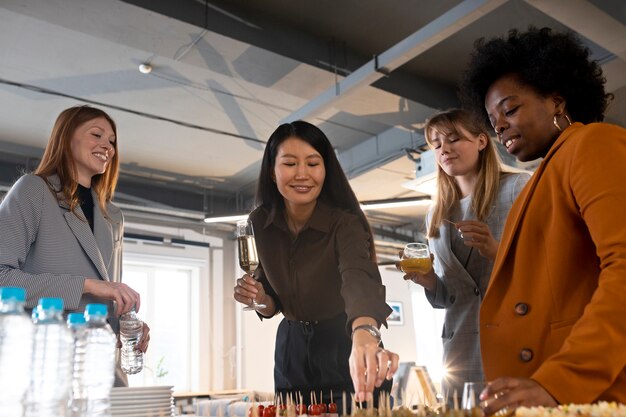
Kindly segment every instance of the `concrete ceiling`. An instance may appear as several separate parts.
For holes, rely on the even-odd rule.
[[[406,156],[405,148],[423,149],[422,122],[436,110],[458,105],[454,88],[476,38],[498,36],[513,28],[525,28],[530,24],[578,32],[604,67],[608,89],[616,95],[606,119],[626,127],[626,4],[621,0],[408,0],[389,2],[374,0],[290,0],[176,0],[1,0],[0,5],[0,182],[8,186],[19,174],[16,168],[32,169],[36,165],[58,112],[69,106],[86,102],[106,109],[117,122],[123,172],[116,200],[125,204],[128,218],[154,208],[153,218],[200,228],[202,214],[249,211],[265,140],[280,122],[301,116],[322,128],[329,136],[360,200],[380,200],[423,195],[400,185],[415,176],[415,163]],[[370,219],[380,236],[415,239],[425,208],[369,212]],[[141,62],[153,66],[150,75],[138,72]]]

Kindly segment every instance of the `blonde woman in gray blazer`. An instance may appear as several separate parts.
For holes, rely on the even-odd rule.
[[[83,311],[86,304],[95,302],[108,304],[111,327],[118,333],[118,316],[127,312],[134,306],[140,308],[140,294],[121,282],[123,226],[123,214],[111,201],[117,180],[119,165],[115,123],[104,111],[86,106],[67,108],[57,119],[40,165],[33,174],[24,175],[15,183],[0,205],[0,286],[13,286],[25,288],[27,294],[26,307],[32,309],[41,297],[59,297],[63,299],[66,312]],[[149,329],[146,325],[139,350],[146,351],[149,339]]]
[[[405,275],[405,279],[409,279],[425,287],[426,297],[433,307],[447,309],[442,333],[443,349],[443,362],[446,372],[443,382],[444,394],[452,404],[455,392],[460,403],[464,382],[479,382],[484,380],[479,342],[478,325],[480,303],[488,285],[489,278],[508,211],[519,193],[530,177],[527,173],[515,173],[503,171],[493,143],[480,123],[465,111],[455,109],[436,114],[425,125],[425,135],[428,143],[434,149],[438,165],[438,191],[434,205],[427,218],[427,232],[430,250],[434,256],[434,268],[424,274],[412,273]]]

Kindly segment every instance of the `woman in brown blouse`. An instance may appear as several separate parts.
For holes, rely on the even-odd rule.
[[[328,139],[320,129],[304,121],[280,125],[269,139],[264,154],[257,191],[257,208],[249,215],[254,227],[260,265],[255,274],[259,281],[247,275],[237,280],[233,298],[239,302],[250,305],[253,298],[267,307],[256,310],[260,317],[269,318],[279,313],[285,315],[277,331],[275,355],[275,389],[277,393],[300,392],[307,400],[311,391],[329,397],[331,389],[337,399],[340,392],[356,392],[356,401],[372,401],[375,386],[390,390],[391,378],[397,367],[399,356],[382,348],[378,328],[385,323],[391,311],[385,301],[385,291],[375,260],[373,239],[369,226]]]

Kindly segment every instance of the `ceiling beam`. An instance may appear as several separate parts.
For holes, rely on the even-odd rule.
[[[586,0],[524,0],[530,5],[578,33],[619,58],[610,60],[602,64],[603,71],[607,79],[606,91],[614,91],[626,85],[626,26],[608,13]]]
[[[182,0],[175,2],[167,0],[121,0],[124,2],[156,12],[256,47],[329,72],[336,72],[341,76],[352,72],[368,61],[371,55],[364,55],[344,43],[339,39],[330,41],[325,37],[319,37],[263,17],[222,1],[219,10],[210,6],[205,14],[204,1],[192,0]],[[444,108],[457,106],[458,102],[454,88],[442,82],[423,78],[401,70],[394,71],[393,76],[379,79],[374,87],[431,107]],[[342,63],[334,62],[328,55],[329,48],[341,48]],[[232,19],[235,14],[239,19]],[[141,46],[131,45],[137,49]]]
[[[418,148],[426,144],[424,135],[393,127],[385,131],[346,150],[339,153],[338,158],[342,167],[348,178],[354,178],[376,167],[405,155],[404,149],[409,148]]]
[[[438,43],[446,39],[506,2],[508,0],[466,0],[442,15],[368,62],[303,106],[282,120],[283,123],[307,119],[317,116],[325,110],[337,105],[351,92],[359,88],[370,85],[381,78],[386,76],[404,64]]]
[[[626,26],[602,10],[586,0],[526,0],[527,3],[549,16],[572,29],[593,42],[622,59],[626,60]]]

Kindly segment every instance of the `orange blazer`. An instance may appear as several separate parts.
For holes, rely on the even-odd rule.
[[[588,403],[600,400],[612,400],[626,402],[626,130],[616,126],[600,123],[585,125],[576,122],[560,135],[511,209],[503,234],[489,286],[480,310],[481,352],[487,381],[503,376],[528,377],[538,382],[560,403]]]

